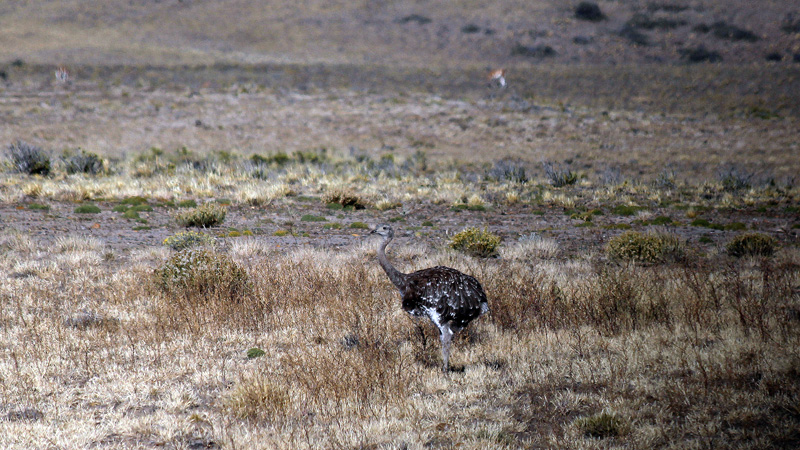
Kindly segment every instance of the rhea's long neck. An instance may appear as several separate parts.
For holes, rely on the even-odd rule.
[[[380,244],[377,253],[379,263],[393,284],[403,293],[405,288],[405,274],[397,270],[388,260],[385,253],[385,249],[392,238],[384,238]]]

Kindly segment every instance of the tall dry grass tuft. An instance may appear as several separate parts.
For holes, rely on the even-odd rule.
[[[397,302],[383,274],[356,253],[345,255],[316,250],[301,250],[280,258],[263,259],[253,266],[252,277],[255,294],[272,307],[268,328],[289,333],[280,345],[281,350],[262,357],[264,365],[238,381],[226,401],[229,413],[235,416],[277,424],[307,420],[312,415],[316,421],[338,420],[342,416],[373,420],[397,408],[404,408],[409,394],[409,388],[419,383],[419,368],[415,368],[413,356],[409,351],[409,325],[402,312],[398,313]]]

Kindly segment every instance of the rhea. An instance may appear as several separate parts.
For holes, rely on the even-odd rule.
[[[391,281],[399,290],[402,300],[402,308],[413,317],[427,317],[439,329],[443,364],[443,371],[447,372],[449,368],[450,345],[454,334],[466,327],[469,323],[489,310],[487,299],[484,291],[477,279],[452,268],[441,266],[429,268],[406,274],[399,271],[388,261],[385,250],[394,236],[394,229],[389,224],[380,224],[369,234],[377,234],[382,238],[378,246],[377,255],[379,263]]]

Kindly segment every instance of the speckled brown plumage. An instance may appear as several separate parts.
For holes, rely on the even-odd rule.
[[[457,270],[442,265],[406,274],[395,269],[387,259],[385,249],[395,234],[390,225],[380,224],[370,233],[380,235],[382,239],[378,248],[378,261],[392,282],[398,289],[401,295],[403,309],[414,317],[428,317],[439,329],[442,345],[443,367],[445,371],[449,368],[449,348],[453,334],[464,328],[472,321],[488,311],[488,303],[485,293],[478,280]]]

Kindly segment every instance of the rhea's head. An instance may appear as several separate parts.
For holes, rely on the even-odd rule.
[[[393,238],[394,232],[391,226],[387,224],[378,224],[369,234],[376,234],[381,236],[385,239],[389,239]]]

